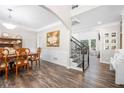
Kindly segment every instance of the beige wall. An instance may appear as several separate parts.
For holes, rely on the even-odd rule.
[[[0,34],[4,32],[10,33],[13,34],[17,34],[22,36],[23,42],[22,47],[26,47],[31,49],[31,51],[35,51],[36,50],[37,40],[37,33],[32,31],[27,30],[20,27],[17,27],[17,28],[13,30],[9,30],[5,28],[5,27],[0,24]]]

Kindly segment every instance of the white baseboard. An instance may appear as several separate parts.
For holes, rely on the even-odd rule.
[[[47,61],[51,63],[52,63],[65,67],[69,69],[69,66],[62,64],[58,63],[60,62],[56,62],[46,59],[41,59]]]
[[[80,71],[82,71],[82,68],[76,67],[71,66],[70,69],[74,69]]]
[[[110,62],[104,61],[100,61],[100,63],[110,64]]]

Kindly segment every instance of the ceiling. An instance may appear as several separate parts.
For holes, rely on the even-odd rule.
[[[45,27],[54,23],[58,22],[59,20],[56,16],[47,10],[42,6],[35,5],[31,5],[7,6],[0,5],[0,23],[3,22],[5,22],[15,24],[18,26],[24,27],[33,31],[37,31]],[[120,15],[123,9],[124,9],[124,5],[107,5],[105,6],[82,6],[81,9],[82,7],[85,11],[86,9],[88,10],[75,16],[80,22],[77,24],[72,26],[72,32],[75,33],[82,31],[86,31],[91,29],[97,26],[113,22],[116,22],[121,20],[121,16]],[[12,9],[12,12],[8,11],[8,8]],[[11,18],[9,18],[10,12],[11,14]],[[89,9],[88,7],[89,7],[91,8]],[[102,24],[97,24],[100,23]]]
[[[0,8],[0,21],[2,22],[6,22],[16,24],[16,25],[24,27],[32,30],[37,31],[42,28],[46,26],[54,23],[60,20],[54,15],[44,8],[42,7],[44,6],[32,5],[22,5],[16,6],[18,5],[14,6],[5,6],[1,5]],[[13,10],[11,12],[7,10],[9,9],[8,8]],[[11,18],[8,16],[11,15]]]
[[[100,6],[101,5],[74,5],[71,7],[74,7],[71,12],[71,17],[78,15],[87,11],[91,10]]]
[[[124,5],[106,5],[104,6],[100,6],[91,10],[87,11],[76,16],[75,16],[80,22],[81,23],[72,26],[72,32],[75,33],[79,32],[84,31],[84,32],[90,30],[95,27],[101,25],[109,23],[116,22],[121,20],[121,13],[124,8]]]

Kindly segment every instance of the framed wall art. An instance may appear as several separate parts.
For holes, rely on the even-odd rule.
[[[111,42],[112,43],[116,43],[116,39],[112,39]]]
[[[106,38],[109,37],[109,33],[105,33],[104,35]]]
[[[117,32],[105,32],[104,35],[103,39],[104,37],[104,46],[105,44],[104,49],[107,50],[113,50],[117,48],[117,43],[118,45],[117,38],[117,34],[118,36]]]
[[[116,37],[116,32],[112,32],[114,33],[111,33],[111,37]]]
[[[47,47],[59,47],[60,41],[60,31],[54,31],[52,32],[48,32],[47,35]]]
[[[109,46],[105,46],[105,50],[109,50]]]
[[[105,43],[109,43],[109,40],[107,39],[105,39]]]
[[[111,48],[112,50],[117,48],[116,47],[115,45],[113,46],[111,46]]]

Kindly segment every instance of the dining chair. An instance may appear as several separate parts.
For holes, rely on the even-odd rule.
[[[38,61],[40,67],[40,58],[41,52],[41,48],[37,48],[37,54],[32,56],[31,57],[30,59],[32,66],[35,61],[36,64],[36,66]]]
[[[8,64],[7,60],[9,52],[7,49],[1,48],[0,49],[0,71],[5,71],[5,80],[8,80]]]
[[[20,48],[16,50],[15,53],[17,57],[16,58],[15,67],[16,65],[16,76],[18,76],[18,71],[20,67],[27,67],[25,68],[29,69],[28,57],[30,53],[30,49],[28,48]]]

